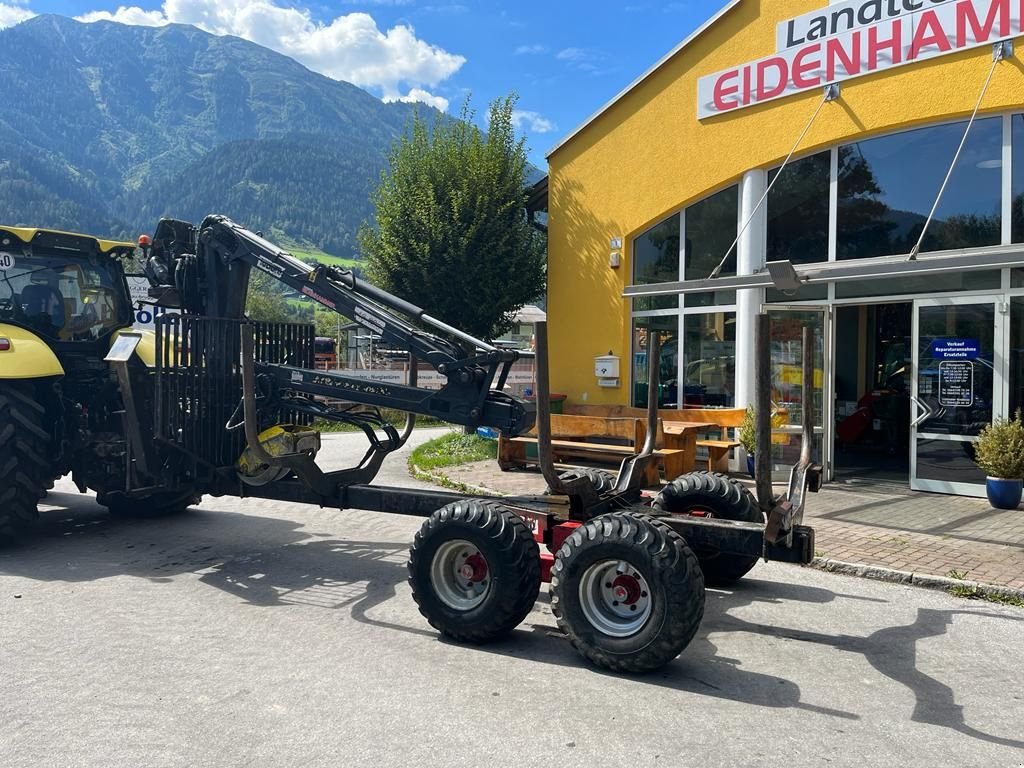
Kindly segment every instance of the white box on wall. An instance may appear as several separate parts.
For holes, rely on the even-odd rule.
[[[600,379],[609,378],[618,378],[620,369],[620,360],[618,356],[610,355],[600,356],[595,357],[595,376]]]

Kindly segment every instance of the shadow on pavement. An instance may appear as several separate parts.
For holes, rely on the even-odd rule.
[[[64,506],[44,512],[39,535],[2,551],[1,572],[32,580],[79,582],[126,575],[167,583],[175,575],[196,574],[201,582],[259,607],[303,605],[332,610],[347,609],[355,620],[382,628],[442,639],[424,623],[416,626],[382,621],[371,616],[371,611],[392,599],[406,579],[407,544],[394,541],[344,540],[302,530],[298,521],[195,509],[177,517],[145,521],[113,518],[87,497],[56,493],[47,498],[46,504]],[[944,635],[957,615],[1008,617],[983,610],[944,610],[921,608],[911,625],[884,628],[866,636],[821,633],[753,622],[731,615],[731,611],[753,604],[797,602],[823,605],[839,600],[888,602],[811,586],[763,581],[752,578],[728,591],[708,590],[704,621],[694,641],[674,663],[654,674],[628,678],[636,682],[769,708],[794,708],[845,719],[859,719],[859,714],[802,702],[800,686],[782,677],[743,669],[742,661],[722,656],[712,638],[724,632],[740,632],[825,646],[861,656],[881,674],[911,690],[916,700],[912,721],[948,728],[975,739],[1024,749],[1024,741],[991,735],[967,724],[953,689],[917,668],[917,642]],[[467,652],[485,652],[563,667],[588,666],[559,632],[542,593],[539,612],[549,620],[539,624],[536,611],[509,639],[489,645],[467,647]]]

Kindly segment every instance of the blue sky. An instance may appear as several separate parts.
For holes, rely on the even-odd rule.
[[[519,92],[519,127],[528,139],[532,161],[544,168],[543,154],[719,9],[725,0],[690,0],[686,2],[649,2],[630,0],[624,4],[575,0],[522,0],[517,3],[431,0],[331,0],[111,0],[0,0],[0,27],[35,13],[58,13],[90,20],[108,18],[135,23],[158,24],[176,21],[198,24],[212,32],[237,34],[293,56],[312,69],[356,84],[383,98],[426,101],[455,112],[469,92],[477,112],[484,112],[488,102],[512,90]]]

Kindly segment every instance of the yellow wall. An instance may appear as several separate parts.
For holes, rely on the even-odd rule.
[[[573,402],[626,403],[630,393],[630,307],[620,293],[631,281],[631,238],[674,210],[740,178],[747,169],[777,165],[786,155],[823,96],[820,89],[698,122],[696,115],[698,78],[774,53],[776,23],[828,5],[827,0],[744,0],[549,157],[549,326],[552,390],[567,393]],[[885,133],[919,124],[970,115],[991,63],[991,46],[982,47],[844,82],[840,100],[826,105],[798,152],[803,154],[866,134]],[[998,66],[981,111],[998,112],[1024,107],[1024,50],[1018,42],[1016,57]],[[599,390],[593,372],[593,357],[612,351],[622,359],[622,387]],[[623,264],[617,271],[608,267],[609,239],[624,236]],[[651,51],[652,63],[661,52]]]

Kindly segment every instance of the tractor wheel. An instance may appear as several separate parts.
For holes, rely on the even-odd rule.
[[[167,492],[155,494],[144,498],[134,498],[118,493],[100,494],[97,499],[98,503],[108,508],[111,514],[115,516],[148,519],[171,516],[181,513],[201,501],[201,496],[190,491],[185,492]]]
[[[10,383],[0,383],[0,541],[12,538],[32,525],[38,518],[37,503],[44,495],[53,471],[48,460],[50,436],[46,428],[44,407],[33,397],[31,389],[26,386]]]
[[[703,577],[697,559],[680,536],[658,519],[641,514],[611,513],[597,517],[570,534],[557,555],[551,577],[551,607],[561,629],[566,632],[575,648],[596,665],[618,672],[638,673],[655,670],[673,660],[692,640],[703,618],[705,596]]]
[[[591,482],[595,490],[599,495],[610,491],[614,489],[617,481],[617,477],[613,474],[604,470],[589,468],[577,468],[560,473],[559,478],[564,481],[574,479],[578,477],[587,477]],[[547,489],[543,495],[551,495],[551,490]]]
[[[740,482],[720,473],[696,472],[678,478],[662,489],[651,506],[655,514],[688,515],[745,522],[764,523],[764,518],[753,496]],[[736,583],[756,565],[758,557],[705,552],[698,550],[697,555],[707,584],[711,586],[728,586]]]
[[[520,624],[535,604],[540,588],[539,548],[525,522],[517,515],[497,502],[479,499],[467,499],[444,506],[426,520],[414,539],[408,563],[409,581],[420,612],[435,629],[460,642],[486,643],[507,635]]]

